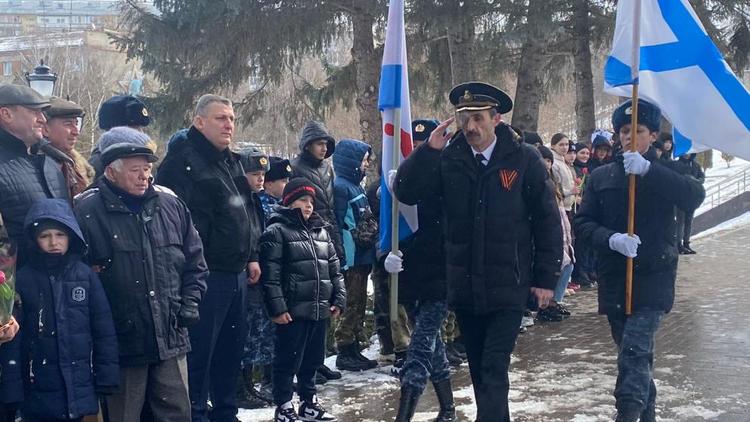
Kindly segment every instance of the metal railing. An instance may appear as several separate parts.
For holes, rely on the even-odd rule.
[[[704,201],[700,208],[705,212],[718,206],[734,198],[747,191],[750,186],[750,171],[746,168],[726,178],[720,182],[706,189],[706,196]]]

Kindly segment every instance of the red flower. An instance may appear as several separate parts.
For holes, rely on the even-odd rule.
[[[4,272],[2,271],[0,271],[0,285],[4,284],[6,281],[6,277]]]

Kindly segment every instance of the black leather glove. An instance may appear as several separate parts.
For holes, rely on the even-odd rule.
[[[178,327],[189,327],[193,326],[199,322],[200,320],[198,303],[194,300],[183,300],[180,308],[178,314]]]

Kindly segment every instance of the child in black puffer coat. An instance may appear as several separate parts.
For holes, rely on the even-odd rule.
[[[25,421],[76,421],[87,415],[96,415],[99,410],[99,396],[114,392],[119,382],[118,345],[108,300],[96,273],[79,259],[85,247],[83,237],[68,202],[55,199],[46,199],[34,203],[26,217],[25,228],[34,246],[29,261],[17,274],[16,288],[22,305],[21,346],[22,376],[24,381],[25,401],[22,410]]]
[[[336,421],[334,417],[318,404],[314,379],[317,368],[324,362],[326,332],[329,318],[338,316],[346,306],[346,294],[337,256],[327,228],[328,224],[313,211],[316,189],[307,179],[297,178],[290,181],[283,191],[282,204],[268,221],[268,227],[261,238],[260,254],[261,278],[266,306],[276,326],[274,343],[273,380],[273,395],[276,406],[275,421],[319,421]],[[297,378],[297,389],[301,402],[298,416],[292,404],[292,382],[295,374]]]

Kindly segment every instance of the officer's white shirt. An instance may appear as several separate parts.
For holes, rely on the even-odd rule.
[[[476,154],[480,154],[481,153],[484,157],[484,164],[488,164],[493,152],[497,142],[497,138],[495,135],[495,138],[491,144],[483,151],[478,151],[472,147],[471,147],[473,155],[476,156]]]

